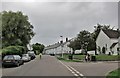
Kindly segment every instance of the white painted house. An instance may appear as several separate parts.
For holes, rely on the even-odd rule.
[[[52,45],[50,45],[46,47],[45,48],[44,50],[45,54],[58,54],[65,53],[63,54],[67,53],[72,52],[72,49],[69,47],[67,46],[71,43],[69,42],[73,40],[73,39],[69,40],[64,41],[66,42],[60,43],[56,43]]]
[[[96,43],[97,47],[96,45],[97,50],[97,54],[109,54],[109,53],[115,55],[119,54],[118,53],[118,42],[119,34],[117,30],[101,30],[97,38]],[[104,51],[103,50],[104,47]],[[105,53],[103,52],[105,51]]]

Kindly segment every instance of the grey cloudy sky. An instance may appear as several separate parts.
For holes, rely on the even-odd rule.
[[[94,25],[98,24],[96,23],[105,24],[109,24],[113,27],[117,28],[118,26],[118,3],[116,2],[37,2],[33,1],[35,2],[3,2],[2,5],[2,10],[22,11],[26,16],[27,14],[29,18],[31,23],[34,27],[34,31],[36,34],[31,41],[31,43],[34,43],[39,42],[45,44],[45,45],[54,44],[54,43],[59,41],[60,39],[60,35],[62,35],[65,39],[65,37],[72,38],[76,36],[81,30],[87,30],[91,32],[93,32],[94,28]]]

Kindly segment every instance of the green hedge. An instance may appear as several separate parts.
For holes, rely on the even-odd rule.
[[[25,49],[23,46],[9,46],[3,49],[2,50],[2,56],[4,57],[6,55],[13,55],[11,54],[16,55],[22,55],[24,53]]]

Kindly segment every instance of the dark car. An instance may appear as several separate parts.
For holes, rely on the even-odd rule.
[[[22,58],[18,55],[6,55],[3,59],[2,65],[3,67],[10,66],[19,66],[25,63],[23,62]]]
[[[51,56],[55,56],[55,54],[50,54]]]
[[[31,60],[32,60],[36,58],[34,51],[29,51],[27,54],[30,56]]]

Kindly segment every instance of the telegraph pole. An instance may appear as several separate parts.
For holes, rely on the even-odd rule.
[[[61,56],[63,59],[63,36],[59,36],[61,37],[60,45],[61,43]]]

